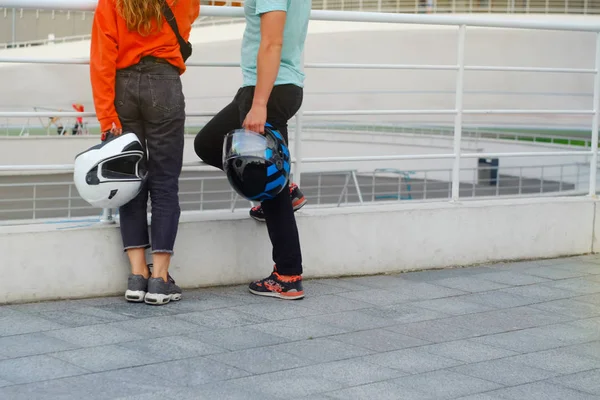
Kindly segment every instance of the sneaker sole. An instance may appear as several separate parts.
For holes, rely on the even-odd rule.
[[[277,298],[285,300],[298,300],[304,298],[304,292],[293,292],[284,294],[276,292],[262,292],[256,291],[252,289],[248,289],[252,294],[260,296]]]
[[[294,212],[298,211],[300,209],[307,203],[307,199],[304,197],[292,205],[294,206],[293,207]],[[249,215],[255,220],[261,222],[265,222],[265,219],[263,218],[257,217],[251,214]]]
[[[130,302],[143,302],[145,297],[146,293],[145,291],[137,291],[127,290],[125,293],[125,299]]]
[[[146,304],[155,305],[163,305],[168,303],[171,301],[179,301],[181,298],[181,294],[170,294],[150,293],[146,293],[144,300]]]

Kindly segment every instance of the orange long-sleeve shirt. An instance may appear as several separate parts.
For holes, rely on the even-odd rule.
[[[95,11],[91,39],[90,64],[90,76],[95,108],[102,131],[109,130],[114,122],[120,129],[121,125],[114,104],[116,70],[128,67],[137,63],[145,56],[152,56],[164,59],[179,69],[181,74],[185,73],[186,67],[180,52],[179,45],[175,34],[163,16],[161,29],[153,31],[150,35],[144,37],[136,31],[128,31],[126,21],[117,13],[116,0],[99,0]],[[172,0],[167,1],[175,17],[181,35],[187,42],[191,29],[191,25],[199,15],[199,0],[178,0],[174,6]]]

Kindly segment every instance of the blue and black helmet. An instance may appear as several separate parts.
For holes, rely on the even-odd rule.
[[[274,127],[267,123],[264,130],[264,135],[244,129],[235,130],[226,135],[223,147],[223,168],[232,187],[239,195],[249,200],[258,202],[271,199],[281,192],[287,184],[290,173],[290,153],[283,137]]]

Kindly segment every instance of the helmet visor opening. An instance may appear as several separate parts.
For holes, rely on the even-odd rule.
[[[268,146],[265,136],[257,133],[240,129],[232,132],[227,136],[224,144],[223,161],[241,155],[249,157],[265,158],[265,151],[268,147]]]
[[[142,159],[142,155],[138,154],[127,154],[129,155],[124,155],[105,161],[101,166],[101,176],[105,179],[111,180],[134,179],[139,179],[138,172],[138,162]]]

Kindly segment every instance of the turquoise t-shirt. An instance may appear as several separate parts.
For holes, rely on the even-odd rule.
[[[261,14],[272,11],[287,11],[280,66],[275,85],[294,84],[303,88],[305,75],[302,71],[302,54],[307,32],[312,0],[245,0],[244,6],[246,25],[241,48],[241,67],[243,75],[243,86],[255,86],[257,79],[257,56],[261,38],[260,29],[260,18]]]

